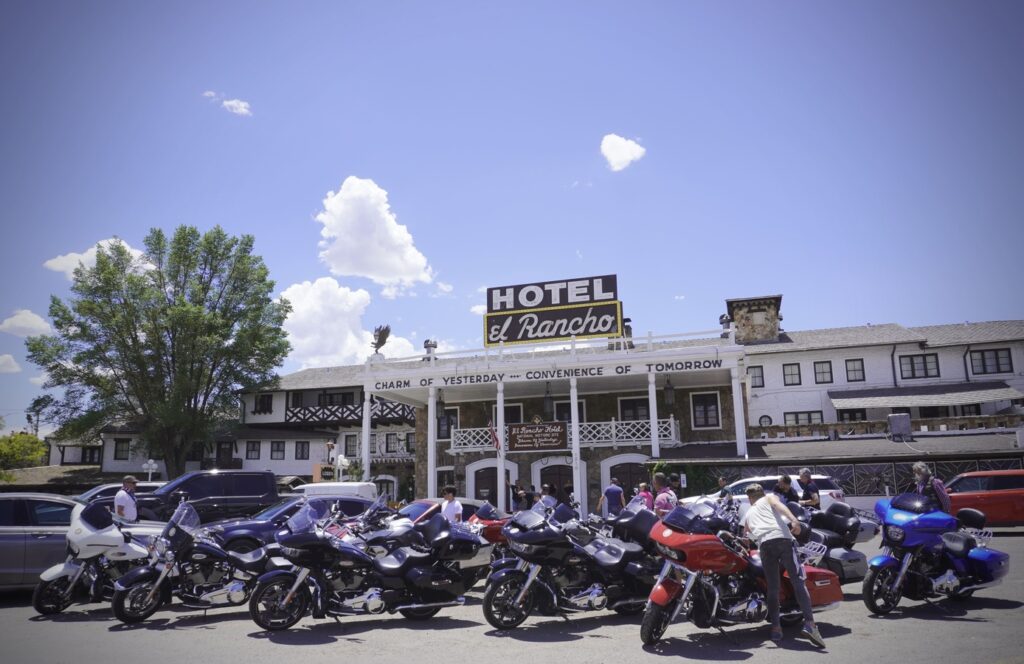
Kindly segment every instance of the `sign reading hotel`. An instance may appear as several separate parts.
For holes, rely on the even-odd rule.
[[[508,452],[534,452],[567,449],[567,422],[548,422],[537,424],[509,424],[508,429]]]
[[[578,339],[617,337],[622,336],[622,308],[617,296],[617,277],[613,275],[491,288],[487,289],[487,312],[484,318],[484,346],[492,346],[569,340],[574,337]]]

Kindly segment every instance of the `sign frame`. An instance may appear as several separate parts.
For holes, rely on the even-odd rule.
[[[484,314],[484,320],[483,339],[485,347],[492,347],[528,344],[551,343],[570,341],[574,338],[578,340],[600,338],[621,338],[624,334],[624,325],[622,311],[622,301],[614,300],[545,307],[532,309],[522,309],[510,311],[488,312]],[[590,308],[600,308],[614,306],[615,326],[613,331],[578,335],[556,336],[537,339],[522,339],[502,341],[490,341],[488,331],[491,325],[491,321],[496,318],[504,319],[527,314],[535,314],[543,312]]]

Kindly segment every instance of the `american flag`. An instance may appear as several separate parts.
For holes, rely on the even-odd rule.
[[[493,424],[493,420],[488,420],[488,426],[491,437],[495,450],[500,451],[501,446],[499,438]]]

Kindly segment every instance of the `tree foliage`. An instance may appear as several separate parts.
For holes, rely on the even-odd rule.
[[[237,416],[237,390],[274,383],[275,371],[290,349],[282,324],[291,308],[286,301],[272,300],[273,283],[261,258],[252,254],[252,236],[230,237],[218,226],[202,235],[195,227],[181,226],[169,240],[161,230],[153,229],[145,239],[145,255],[135,259],[121,242],[98,248],[95,267],[76,269],[69,300],[52,297],[49,313],[56,333],[27,339],[28,358],[47,373],[46,387],[62,387],[65,394],[48,405],[43,416],[60,425],[56,438],[94,438],[103,426],[119,423],[137,425],[152,457],[163,458],[172,477],[183,471],[186,457],[195,444],[209,442],[216,425]]]
[[[6,471],[19,468],[38,466],[44,461],[47,451],[46,444],[36,436],[23,432],[0,436],[0,480],[10,480],[10,475]]]

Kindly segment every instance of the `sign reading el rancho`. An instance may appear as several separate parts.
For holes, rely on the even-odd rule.
[[[513,452],[529,452],[553,450],[565,450],[567,446],[567,423],[559,421],[536,424],[512,424],[508,426],[508,451]]]
[[[487,289],[487,312],[484,318],[484,338],[486,346],[559,341],[603,337],[617,337],[622,335],[622,308],[617,296],[617,277],[613,275],[492,288]]]

